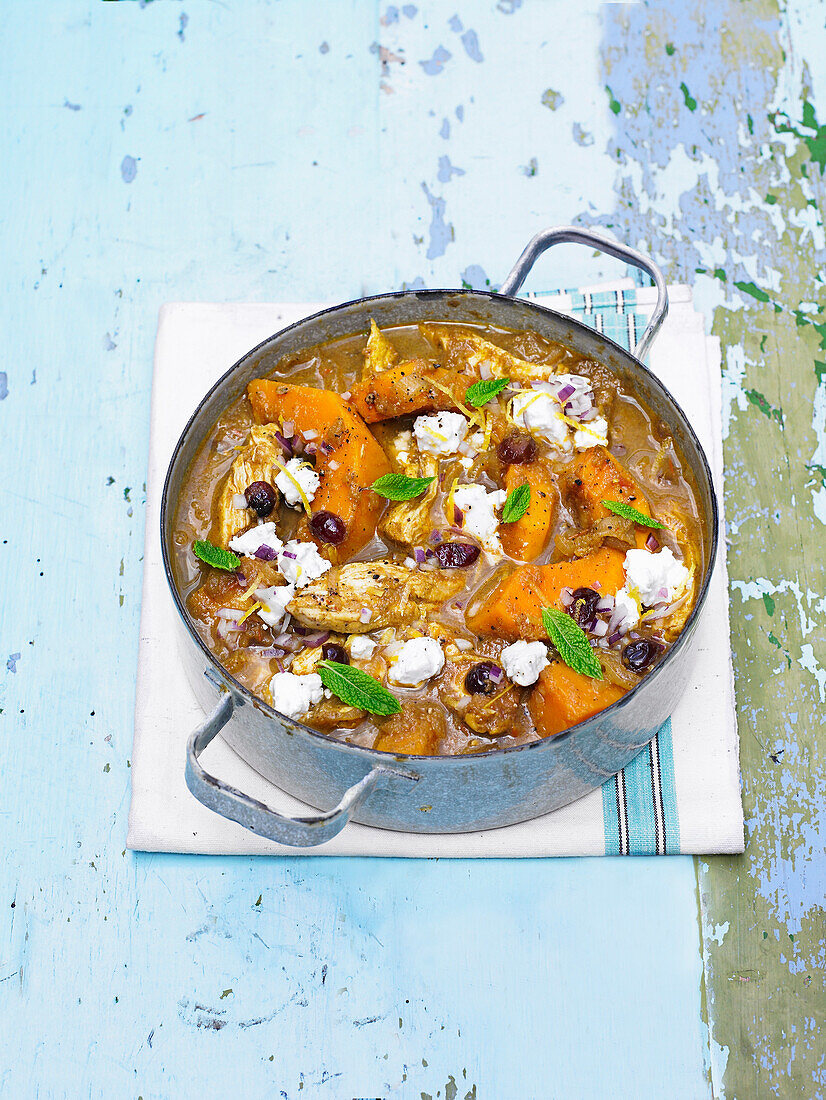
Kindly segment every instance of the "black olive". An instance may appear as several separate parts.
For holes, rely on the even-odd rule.
[[[622,654],[622,662],[625,667],[641,675],[654,661],[664,648],[660,643],[646,639],[641,639],[636,641],[629,642],[624,648]]]
[[[319,511],[313,515],[309,525],[314,536],[324,543],[338,545],[345,540],[347,533],[346,525],[340,516],[330,511]]]
[[[491,678],[491,674],[494,669],[501,671],[492,662],[480,662],[472,667],[468,672],[465,678],[465,688],[468,693],[490,695],[495,694],[498,688],[497,683]]]
[[[322,645],[322,655],[323,659],[332,661],[343,664],[349,664],[349,657],[345,649],[340,645],[335,643],[327,642]]]
[[[247,504],[260,518],[264,518],[271,514],[277,503],[277,494],[272,485],[265,481],[258,481],[250,484],[246,489],[244,494]]]
[[[573,601],[568,610],[569,615],[581,626],[585,627],[592,622],[596,615],[596,608],[601,598],[599,593],[588,587],[580,587],[573,591]]]
[[[470,566],[479,558],[480,549],[477,545],[455,542],[443,542],[436,547],[434,553],[439,563],[442,568],[458,568]]]
[[[517,464],[529,464],[535,460],[537,453],[537,445],[531,437],[523,433],[515,432],[505,437],[498,445],[497,452],[499,459],[504,465]]]

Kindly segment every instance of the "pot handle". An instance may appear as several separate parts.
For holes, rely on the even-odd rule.
[[[281,814],[206,772],[199,761],[199,756],[231,718],[234,708],[233,696],[227,693],[223,695],[212,712],[191,734],[188,741],[185,775],[187,787],[197,800],[212,811],[241,825],[255,834],[291,847],[308,847],[322,844],[336,836],[348,822],[352,814],[378,784],[388,778],[403,778],[414,783],[419,777],[377,765],[356,784],[347,790],[338,805],[328,812],[311,817],[293,818]]]
[[[640,252],[594,231],[574,226],[563,226],[542,230],[532,238],[500,288],[500,294],[512,296],[516,295],[538,257],[553,245],[566,242],[585,244],[642,270],[650,276],[657,288],[657,301],[645,331],[631,353],[639,360],[644,359],[668,311],[668,298],[665,280],[661,270],[651,258]]]

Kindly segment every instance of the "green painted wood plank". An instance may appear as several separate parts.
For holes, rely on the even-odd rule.
[[[603,50],[606,92],[615,116],[618,206],[608,219],[621,237],[646,244],[664,262],[670,279],[692,281],[723,346],[726,432],[725,450],[732,635],[748,841],[744,857],[697,860],[710,1078],[715,1097],[822,1097],[824,1090],[826,831],[826,768],[824,764],[826,574],[826,296],[824,292],[823,172],[826,155],[826,39],[822,5],[697,1],[660,10],[624,6],[609,12]]]

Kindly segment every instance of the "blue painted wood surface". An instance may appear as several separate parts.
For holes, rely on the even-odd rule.
[[[403,285],[496,284],[537,228],[614,210],[612,104],[600,66],[601,14],[598,5],[511,0],[485,5],[338,3],[49,3],[0,6],[2,134],[3,356],[0,372],[2,571],[0,638],[9,656],[0,687],[0,1016],[7,1039],[0,1054],[0,1096],[358,1096],[687,1098],[709,1095],[701,1005],[702,968],[694,869],[690,860],[459,862],[162,857],[124,853],[139,607],[152,348],[158,307],[166,300],[340,300]],[[542,262],[535,286],[571,286],[617,273],[612,263],[570,250]]]

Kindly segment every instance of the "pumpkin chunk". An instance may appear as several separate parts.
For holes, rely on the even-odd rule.
[[[509,494],[525,482],[530,486],[531,494],[528,508],[524,515],[516,522],[500,525],[499,532],[503,548],[509,556],[525,562],[531,562],[542,553],[549,541],[558,506],[558,492],[553,474],[544,463],[537,462],[527,465],[510,465],[507,470],[505,488]]]
[[[459,409],[464,403],[467,388],[479,379],[476,373],[461,374],[420,359],[406,361],[383,371],[365,376],[352,390],[354,404],[366,423],[372,423],[409,414]]]
[[[374,481],[390,471],[389,460],[353,406],[337,394],[326,390],[259,379],[250,383],[247,392],[256,417],[261,423],[292,422],[296,431],[303,433],[311,432],[317,445],[316,470],[321,480],[311,505],[312,514],[323,511],[333,512],[343,520],[347,531],[345,540],[336,547],[338,560],[345,560],[359,551],[374,535],[385,501],[368,488]],[[326,545],[314,536],[305,522],[296,533],[296,538],[314,540],[323,550]]]
[[[623,553],[610,548],[603,548],[578,560],[540,566],[526,565],[517,568],[498,585],[482,604],[467,616],[467,624],[472,631],[509,640],[536,640],[548,638],[540,614],[547,606],[562,609],[560,594],[563,588],[591,587],[603,595],[614,595],[624,584]]]
[[[528,708],[539,735],[544,738],[556,735],[593,716],[619,700],[626,692],[606,679],[596,680],[579,673],[557,659],[541,672],[539,679],[528,700]]]

